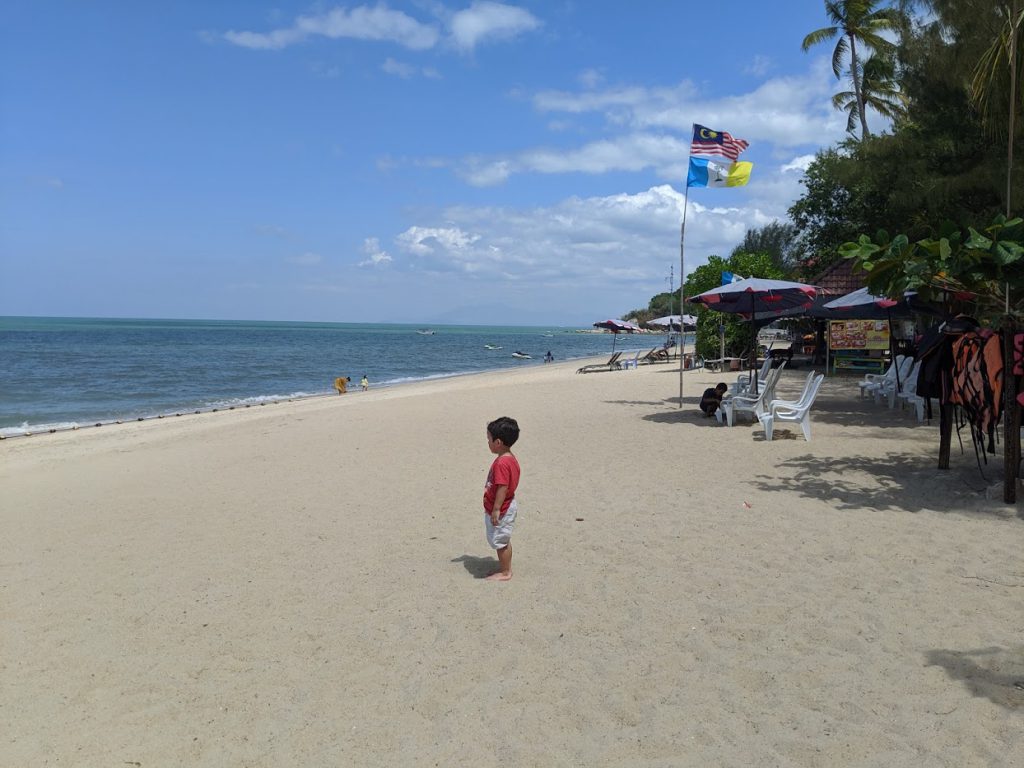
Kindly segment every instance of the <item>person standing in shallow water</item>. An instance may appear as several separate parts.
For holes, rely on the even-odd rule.
[[[367,377],[364,373],[360,383],[362,391],[367,391],[369,387],[369,382]]]
[[[487,442],[491,453],[496,455],[487,474],[483,499],[485,530],[488,543],[496,552],[499,570],[486,578],[489,580],[506,581],[512,578],[512,560],[511,537],[518,511],[518,506],[515,496],[519,483],[521,471],[517,458],[511,453],[511,447],[519,438],[519,427],[515,419],[508,417],[501,417],[487,424]]]

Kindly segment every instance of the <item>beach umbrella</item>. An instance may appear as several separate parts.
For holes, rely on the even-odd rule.
[[[695,326],[697,321],[696,316],[687,314],[683,315],[674,314],[657,318],[647,321],[646,325],[677,330],[681,330],[682,325]]]
[[[768,321],[805,311],[812,304],[819,288],[799,282],[757,278],[746,278],[706,291],[686,300],[702,304],[712,310],[740,315],[751,322],[752,337],[751,378],[754,394],[758,386],[756,371],[757,344],[756,337],[758,321]]]
[[[631,333],[638,332],[642,329],[631,323],[613,319],[609,319],[593,323],[593,327],[609,330],[613,335],[613,344],[612,351],[614,352],[615,346],[615,342],[619,333]]]

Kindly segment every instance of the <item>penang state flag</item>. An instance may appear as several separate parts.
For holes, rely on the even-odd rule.
[[[689,169],[687,181],[687,187],[709,187],[716,188],[745,186],[749,181],[753,163],[747,162],[734,162],[727,166],[704,159],[691,157],[689,161]]]
[[[723,157],[735,162],[740,154],[750,145],[747,141],[740,139],[734,139],[729,133],[716,131],[694,123],[694,130],[690,153],[691,156]]]

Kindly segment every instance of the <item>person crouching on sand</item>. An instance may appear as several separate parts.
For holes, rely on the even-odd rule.
[[[717,411],[728,388],[725,383],[719,383],[713,388],[709,388],[704,391],[699,406],[706,416],[711,416]]]
[[[483,498],[485,529],[488,543],[496,552],[500,570],[488,576],[488,580],[506,581],[512,578],[511,564],[512,560],[511,538],[517,514],[518,507],[515,497],[521,474],[520,466],[517,459],[511,452],[511,447],[518,439],[520,430],[516,421],[509,417],[501,417],[487,424],[487,440],[489,449],[496,456],[488,472]]]
[[[346,393],[347,389],[347,384],[351,381],[351,377],[337,377],[334,382],[334,388],[337,390],[339,395]]]

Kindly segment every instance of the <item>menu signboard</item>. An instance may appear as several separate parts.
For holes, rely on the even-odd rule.
[[[829,321],[830,347],[834,350],[887,350],[889,346],[889,326],[887,320],[845,320],[841,321]]]

